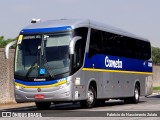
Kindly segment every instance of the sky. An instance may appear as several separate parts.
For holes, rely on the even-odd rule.
[[[152,46],[160,47],[160,0],[0,0],[0,37],[2,35],[6,38],[13,38],[17,37],[21,29],[30,24],[32,18],[38,18],[42,21],[54,19],[60,19],[64,18],[69,19],[75,18],[95,20],[121,29],[147,39],[151,41]]]

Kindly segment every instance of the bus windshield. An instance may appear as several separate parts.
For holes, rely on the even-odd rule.
[[[36,35],[24,35],[22,40],[19,42],[18,40],[17,46],[15,60],[15,76],[20,77],[25,79],[29,78],[31,81],[31,78],[48,78],[46,77],[53,79],[54,77],[55,76],[63,74],[69,72],[70,61],[69,56],[69,44],[71,37],[71,35],[67,33],[58,33],[60,34],[56,34]]]

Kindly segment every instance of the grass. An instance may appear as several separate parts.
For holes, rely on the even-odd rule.
[[[153,87],[153,92],[156,92],[154,93],[159,92],[160,92],[160,86],[158,87]]]
[[[153,90],[160,90],[160,87],[153,87]]]

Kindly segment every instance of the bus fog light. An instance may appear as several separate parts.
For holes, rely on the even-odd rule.
[[[70,96],[70,93],[68,92],[66,92],[66,96]]]
[[[63,86],[58,87],[61,89],[65,87]]]
[[[75,78],[75,85],[80,85],[80,78],[78,77],[79,78]]]
[[[70,85],[70,81],[67,81],[66,85],[68,85],[66,86]]]
[[[16,85],[15,88],[19,90],[19,89],[23,89],[23,87]]]

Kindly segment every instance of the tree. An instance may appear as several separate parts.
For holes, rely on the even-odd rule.
[[[160,48],[156,47],[152,47],[152,56],[153,64],[160,64]]]
[[[9,43],[16,40],[18,38],[10,39],[4,39],[4,36],[0,36],[0,48],[3,48]],[[11,47],[11,48],[15,48],[15,45]]]

